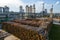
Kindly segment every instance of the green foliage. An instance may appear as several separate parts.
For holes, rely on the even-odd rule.
[[[54,25],[54,23],[49,34],[49,40],[60,40],[60,25]]]

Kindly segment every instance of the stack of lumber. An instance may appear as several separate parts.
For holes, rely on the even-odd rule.
[[[10,22],[3,22],[2,25],[2,29],[3,29],[12,34],[16,36],[22,40],[46,40],[46,36],[48,33],[48,32],[50,29],[52,25],[52,22],[51,24],[50,19],[48,20],[49,19],[45,20],[35,19],[25,19],[23,20],[14,20]]]
[[[23,25],[18,23],[10,22],[3,22],[5,23],[1,23],[3,24],[2,29],[3,29],[16,36],[22,40],[45,40],[45,39],[44,35],[43,37],[41,33],[43,31],[42,28],[34,27],[29,26],[27,25]],[[41,31],[41,32],[40,32],[40,31]]]
[[[24,20],[13,20],[12,22],[20,23],[21,24],[33,26],[35,27],[46,26],[51,23],[48,21],[49,20],[44,20],[34,19],[36,20],[32,19],[28,19]],[[45,22],[49,22],[48,24]]]

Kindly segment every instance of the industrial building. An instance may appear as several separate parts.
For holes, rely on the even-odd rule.
[[[9,7],[5,6],[3,9],[4,14],[5,12],[9,12]]]
[[[26,17],[30,18],[33,18],[35,15],[35,11],[36,7],[35,9],[35,4],[31,5],[30,6],[26,5],[26,13],[28,16]]]
[[[4,12],[3,11],[3,7],[0,7],[0,13]]]
[[[9,18],[7,20],[11,21],[10,20],[18,19],[22,19],[24,15],[24,9],[23,9],[21,5],[20,7],[20,12],[11,12],[9,11],[9,7],[5,6],[6,7],[0,7],[0,23],[2,20],[2,22],[6,20],[6,16]]]
[[[42,6],[43,4],[42,9],[42,11],[40,13],[36,13],[36,9],[35,4],[28,6],[30,5],[26,5],[25,10],[26,8],[26,12],[24,12],[23,6],[20,6],[19,9],[21,11],[17,12],[11,12],[9,11],[9,7],[5,6],[6,7],[0,7],[0,22],[4,22],[0,24],[2,24],[2,29],[14,35],[20,39],[23,40],[48,40],[49,38],[48,39],[48,34],[50,30],[51,26],[52,28],[52,23],[53,17],[60,16],[60,14],[55,15],[57,14],[53,14],[53,4],[50,10],[50,13],[47,12],[47,8],[46,10],[44,6],[45,5],[43,2]],[[46,17],[47,17],[47,18],[46,19]]]
[[[49,39],[48,36],[48,31],[49,33],[51,26],[52,28],[52,22],[50,18],[48,19],[49,18],[42,20],[44,19],[27,19],[19,20],[15,20],[8,22],[1,23],[4,25],[2,25],[2,29],[8,31],[10,33],[11,33],[16,36],[22,40],[48,40]],[[7,25],[8,25],[8,26],[7,27]]]
[[[0,7],[0,13],[4,13],[2,12],[6,13],[9,12],[9,7],[5,6],[6,7]]]
[[[51,14],[50,12],[50,16],[52,19],[53,15],[53,4],[50,10]]]
[[[20,7],[20,13],[23,13],[24,11],[23,7],[21,5]]]

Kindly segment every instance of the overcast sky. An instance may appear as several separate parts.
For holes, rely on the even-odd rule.
[[[54,12],[56,13],[60,13],[60,0],[0,0],[0,6],[3,7],[6,5],[10,8],[10,11],[13,11],[18,12],[19,10],[19,6],[22,5],[25,11],[25,6],[28,5],[30,6],[31,5],[35,4],[36,6],[36,12],[41,12],[42,10],[42,3],[45,3],[45,9],[49,10],[48,11],[48,13],[50,9],[52,4],[54,5]]]

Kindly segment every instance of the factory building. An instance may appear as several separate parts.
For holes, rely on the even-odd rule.
[[[47,13],[47,9],[45,9],[45,13]]]
[[[31,4],[30,6],[26,5],[26,13],[35,13],[35,8],[36,10],[35,5],[34,3],[33,6]]]
[[[28,18],[29,16],[29,18],[34,16],[35,14],[34,15],[35,11],[35,4],[28,6],[27,4],[26,7],[26,12]]]
[[[0,13],[6,12],[4,13],[9,12],[9,7],[5,6],[6,7],[0,7]]]
[[[53,4],[50,10],[50,16],[52,19],[53,16]]]
[[[44,9],[44,16],[47,16],[47,9]]]
[[[9,12],[9,7],[6,6],[3,8],[3,12]]]
[[[24,18],[24,10],[22,6],[20,6],[20,12],[19,12],[20,14],[19,18],[22,19]]]
[[[12,12],[14,13],[11,12],[7,12],[9,13],[0,13],[0,23],[2,20],[2,22],[6,20],[7,19],[9,21],[16,19],[19,19],[20,13],[16,12],[17,13]]]
[[[27,4],[25,8],[26,8],[25,18],[29,17],[28,16],[29,10],[29,8]]]
[[[29,13],[29,8],[27,4],[26,7],[26,13]]]
[[[33,4],[33,13],[35,13],[35,8],[36,10],[35,5],[35,4]]]
[[[29,13],[32,13],[32,5],[30,5],[29,9]]]
[[[41,11],[39,16],[41,17],[45,17],[49,14],[47,14],[47,8],[46,10],[44,6],[45,4],[43,2],[42,7],[42,11]]]
[[[3,7],[0,7],[0,13],[4,12],[3,11]]]
[[[24,11],[23,7],[21,5],[20,7],[20,13],[23,13]]]

